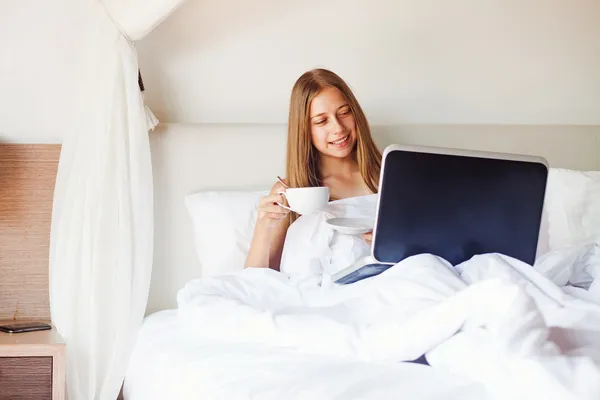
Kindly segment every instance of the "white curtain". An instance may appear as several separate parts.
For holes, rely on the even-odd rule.
[[[81,87],[77,98],[78,109],[73,110],[73,122],[63,143],[56,182],[50,241],[50,305],[52,321],[67,342],[67,394],[71,400],[105,399],[115,400],[120,389],[136,334],[144,315],[147,302],[153,258],[153,183],[148,132],[156,121],[144,104],[138,85],[138,62],[133,42],[143,38],[184,0],[111,0],[103,1],[83,0],[85,4],[85,29],[79,42],[84,50],[78,70],[81,74],[75,78]]]

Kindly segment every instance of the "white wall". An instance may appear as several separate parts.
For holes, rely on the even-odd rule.
[[[289,91],[295,80],[303,71],[316,66],[326,66],[338,72],[353,87],[374,123],[600,124],[600,0],[331,0],[327,1],[311,0],[190,0],[138,47],[151,106],[159,115],[170,120],[200,122],[286,122]]]
[[[296,78],[307,69],[322,65],[337,71],[350,83],[374,123],[600,124],[600,0],[455,0],[451,2],[428,0],[307,0],[303,2],[288,0],[190,0],[138,46],[149,103],[163,121],[202,122],[285,122],[289,91]],[[85,43],[79,43],[78,9],[82,0],[0,0],[0,140],[59,141],[75,101],[72,77],[77,64],[77,52]]]
[[[16,140],[30,142],[59,142],[64,128],[64,123],[69,117],[74,100],[74,85],[72,79],[77,60],[76,50],[83,44],[78,43],[77,5],[83,2],[74,0],[0,0],[0,140]]]

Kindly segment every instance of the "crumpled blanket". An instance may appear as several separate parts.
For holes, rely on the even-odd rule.
[[[379,275],[350,285],[321,287],[299,285],[283,273],[267,269],[248,269],[242,272],[191,281],[178,294],[178,314],[192,340],[204,343],[250,343],[290,349],[301,353],[342,357],[378,363],[394,363],[413,360],[424,354],[432,367],[446,370],[484,384],[497,398],[600,399],[600,299],[584,288],[574,291],[561,287],[537,270],[517,260],[498,254],[481,255],[455,267],[434,255],[424,254],[406,259]],[[592,265],[571,265],[573,261],[595,262],[598,249],[593,246],[579,250],[579,258],[567,253],[560,269],[593,271]],[[559,256],[555,255],[546,265],[540,264],[540,270],[557,270]]]
[[[413,360],[423,355],[433,368],[444,370],[482,384],[498,399],[600,399],[600,285],[597,279],[600,269],[600,244],[594,243],[550,252],[538,258],[534,267],[500,254],[479,255],[457,266],[430,254],[422,254],[406,259],[379,275],[348,285],[333,285],[328,277],[369,253],[371,248],[358,236],[344,235],[335,232],[324,223],[328,217],[375,217],[376,194],[332,202],[323,213],[302,217],[288,229],[280,272],[262,268],[253,268],[220,276],[203,278],[189,282],[178,294],[178,316],[191,340],[201,344],[214,343],[235,345],[243,343],[284,349],[314,356],[338,357],[375,363],[395,363]]]

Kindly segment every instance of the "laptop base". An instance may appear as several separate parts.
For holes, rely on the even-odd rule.
[[[334,283],[342,285],[354,283],[363,279],[377,275],[392,267],[395,264],[388,264],[380,263],[371,256],[367,256],[358,260],[350,266],[332,275],[331,279]]]

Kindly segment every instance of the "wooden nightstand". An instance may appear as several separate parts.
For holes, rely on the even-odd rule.
[[[11,334],[0,332],[0,400],[43,400],[65,400],[65,383],[66,351],[64,341],[54,328],[51,330]],[[10,321],[0,321],[9,323]]]

